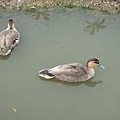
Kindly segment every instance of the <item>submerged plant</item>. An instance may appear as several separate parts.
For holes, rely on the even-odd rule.
[[[100,19],[99,17],[98,20],[94,22],[88,22],[90,21],[86,20],[87,25],[84,29],[84,31],[89,33],[90,35],[94,35],[95,31],[97,31],[97,33],[100,29],[104,29],[105,28],[104,21],[105,23],[105,19],[101,20],[103,21],[99,21]]]
[[[36,20],[40,19],[41,17],[46,20],[49,20],[49,16],[51,16],[45,11],[39,11],[37,12],[33,15],[32,15],[35,19]]]

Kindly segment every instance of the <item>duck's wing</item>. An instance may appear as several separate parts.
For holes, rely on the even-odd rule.
[[[1,49],[4,48],[5,45],[6,35],[5,31],[1,31],[3,32],[0,32],[0,47]]]
[[[81,64],[77,63],[73,63],[71,64],[67,64],[58,66],[51,69],[49,69],[49,72],[55,75],[57,79],[69,82],[78,82],[87,80],[88,77],[86,69],[88,69],[86,67]]]
[[[1,48],[10,47],[16,46],[13,44],[15,44],[15,40],[18,40],[19,43],[20,36],[19,32],[16,30],[3,30],[0,34],[0,44]]]
[[[7,48],[8,46],[12,46],[10,47],[12,48],[18,44],[20,40],[20,35],[17,30],[10,30],[6,31],[6,42],[5,40]]]
[[[16,46],[19,42],[20,35],[18,31],[14,30],[3,30],[0,34],[0,54],[3,55],[8,55],[10,53],[12,48]]]

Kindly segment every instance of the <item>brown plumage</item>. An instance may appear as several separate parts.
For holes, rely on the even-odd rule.
[[[99,60],[95,58],[92,59],[89,59],[86,66],[81,65],[83,64],[78,63],[74,63],[61,65],[54,67],[50,69],[44,69],[40,71],[39,72],[39,76],[42,77],[43,77],[47,79],[56,78],[56,79],[68,82],[78,82],[85,81],[93,77],[95,73],[94,69],[92,68],[96,66],[103,68],[101,69],[105,69],[105,67],[99,64]]]
[[[11,53],[11,51],[15,46],[19,44],[20,40],[20,35],[18,31],[17,31],[15,27],[12,19],[10,19],[8,23],[8,28],[7,29],[0,32],[0,55],[6,56],[7,55]]]

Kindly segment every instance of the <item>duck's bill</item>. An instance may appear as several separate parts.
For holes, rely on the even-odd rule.
[[[97,66],[103,69],[104,69],[106,68],[102,65]]]

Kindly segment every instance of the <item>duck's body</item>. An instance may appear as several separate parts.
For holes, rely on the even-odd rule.
[[[5,56],[9,54],[14,47],[19,44],[20,40],[20,35],[18,31],[17,31],[15,27],[12,19],[10,19],[8,24],[8,28],[7,29],[0,32],[0,55],[1,55]]]
[[[74,63],[62,65],[57,66],[50,69],[47,69],[39,71],[39,76],[46,78],[46,79],[55,78],[59,80],[65,81],[68,82],[78,82],[85,81],[91,78],[95,75],[95,72],[93,68],[95,66],[102,66],[103,69],[103,66],[101,65],[99,65],[99,61],[98,60],[94,58],[95,59],[92,59],[87,62],[87,66],[83,66],[82,64],[78,63]],[[96,64],[95,61],[98,61]]]

